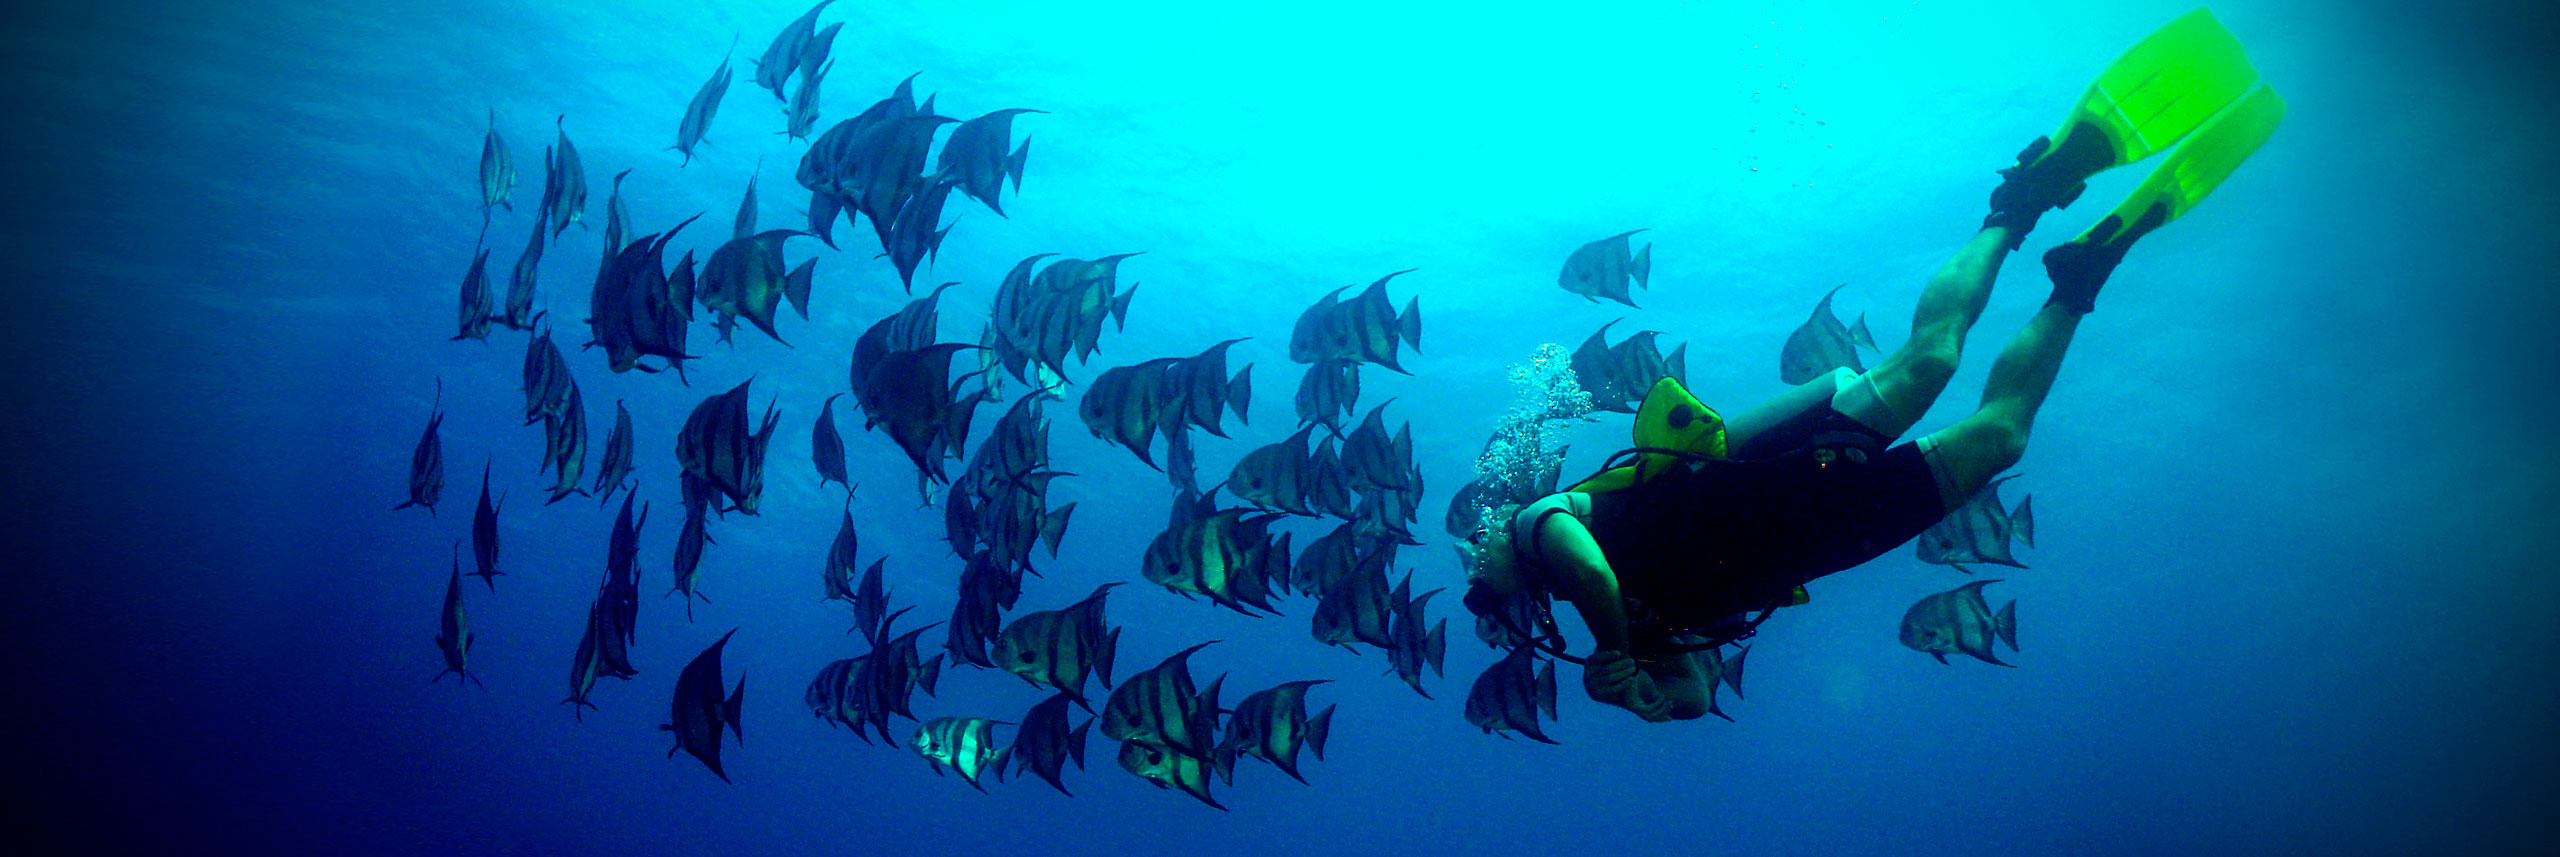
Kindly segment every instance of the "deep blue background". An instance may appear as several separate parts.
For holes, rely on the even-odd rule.
[[[647,589],[662,587],[676,520],[670,435],[691,404],[746,377],[785,414],[762,517],[716,521],[696,622],[670,600],[644,604],[636,681],[601,685],[583,724],[557,703],[611,517],[588,501],[539,506],[539,431],[514,424],[520,333],[446,343],[478,222],[474,161],[489,108],[515,152],[521,185],[488,234],[500,281],[522,242],[556,114],[586,155],[592,224],[619,169],[639,232],[709,211],[678,245],[708,252],[760,157],[765,224],[796,225],[795,144],[746,60],[801,9],[788,4],[439,4],[363,12],[328,3],[135,4],[42,2],[10,13],[1,245],[17,275],[3,354],[17,374],[0,462],[9,561],[13,809],[46,851],[265,850],[293,853],[1524,853],[2451,853],[2549,848],[2560,682],[2555,666],[2554,267],[2550,15],[2515,4],[2247,2],[2215,6],[2293,107],[2285,129],[2208,204],[2137,249],[2084,328],[2010,497],[2035,494],[2040,542],[1991,594],[2020,600],[2020,669],[1936,664],[1894,642],[1901,609],[1964,578],[1897,553],[1825,583],[1760,636],[1737,720],[1646,726],[1567,690],[1558,748],[1484,737],[1458,719],[1466,684],[1492,657],[1458,628],[1433,702],[1380,675],[1384,659],[1315,646],[1297,600],[1285,619],[1246,620],[1135,585],[1113,596],[1124,675],[1196,640],[1222,639],[1193,662],[1237,691],[1317,676],[1316,704],[1340,703],[1330,755],[1300,784],[1249,766],[1216,812],[1117,772],[1105,743],[1069,798],[1020,782],[982,794],[804,716],[798,693],[821,663],[858,652],[816,582],[841,495],[814,485],[806,432],[861,328],[905,300],[859,226],[819,263],[814,319],[708,351],[689,390],[572,352],[599,444],[620,399],[639,428]],[[1241,6],[844,2],[822,123],[847,117],[911,72],[947,115],[1032,106],[1029,174],[1003,220],[966,201],[930,282],[961,280],[944,304],[946,338],[972,340],[996,279],[1023,255],[1146,252],[1121,270],[1142,285],[1127,326],[1079,376],[1244,335],[1258,393],[1253,426],[1201,449],[1204,474],[1289,429],[1287,325],[1324,291],[1402,268],[1427,320],[1411,378],[1368,369],[1363,399],[1413,423],[1429,485],[1428,530],[1508,398],[1501,367],[1618,317],[1690,344],[1691,386],[1725,409],[1774,393],[1776,347],[1827,288],[1893,347],[1925,275],[1974,228],[1995,167],[2054,118],[2100,64],[2185,4],[1580,3],[1541,9],[1324,2]],[[1063,559],[1029,587],[1022,609],[1058,607],[1135,568],[1171,497],[1162,480],[1053,409],[1058,499],[1081,502]],[[896,597],[941,615],[958,571],[892,445],[851,433],[866,558],[886,553]],[[433,684],[435,609],[486,458],[497,466],[509,576],[468,596],[486,688]],[[728,672],[748,676],[747,744],[728,753],[734,786],[662,753],[667,689],[682,662],[733,626]],[[1579,243],[1640,226],[1656,257],[1643,311],[1588,304],[1554,288],[1556,266]],[[2006,274],[1956,384],[1922,431],[1963,414],[1993,353],[2047,289],[2031,259]],[[437,378],[446,385],[448,489],[442,515],[390,511]],[[666,151],[683,104],[738,34],[737,80],[693,165]],[[1039,696],[1009,677],[958,670],[925,712],[1015,718]],[[599,232],[574,228],[545,255],[540,304],[580,317]],[[2063,241],[2139,180],[2141,167],[2104,177],[2026,246]],[[1420,582],[1454,584],[1456,567],[1439,543],[1405,554]],[[1624,437],[1614,420],[1576,434],[1577,467]]]

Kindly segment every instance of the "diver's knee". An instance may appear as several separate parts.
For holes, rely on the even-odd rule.
[[[1973,454],[1986,465],[1986,472],[1996,474],[2012,468],[2022,459],[2030,438],[2031,426],[2027,421],[2003,415],[1992,415],[1991,419],[1985,420],[1979,431],[1979,441]]]

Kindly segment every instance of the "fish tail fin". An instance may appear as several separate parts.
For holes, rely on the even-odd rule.
[[[1554,673],[1554,664],[1551,660],[1545,664],[1534,681],[1534,698],[1537,709],[1551,719],[1557,718],[1557,688]]]
[[[1251,395],[1251,386],[1250,371],[1253,365],[1249,363],[1234,375],[1226,386],[1226,403],[1231,413],[1236,416],[1241,424],[1249,425],[1247,411]]]
[[[1733,658],[1725,662],[1721,678],[1736,695],[1738,699],[1744,698],[1741,683],[1745,659],[1750,650],[1750,646],[1743,646]]]
[[[2013,538],[2029,547],[2034,547],[2034,530],[2031,506],[2032,494],[2022,498],[2009,515],[2010,531]]]
[[[1649,276],[1651,259],[1650,254],[1651,246],[1649,242],[1645,247],[1636,254],[1631,261],[1630,272],[1638,287],[1649,289]]]
[[[1444,618],[1427,634],[1423,643],[1422,652],[1424,663],[1428,665],[1435,675],[1446,677],[1443,666],[1445,652],[1447,619]]]
[[[1024,139],[1006,159],[1004,166],[1004,175],[1010,178],[1015,192],[1019,193],[1019,186],[1027,157],[1029,138],[1027,134]]]
[[[742,673],[732,692],[723,703],[724,722],[728,725],[741,746],[743,746],[743,734],[740,716],[744,686],[744,677]]]
[[[808,318],[807,306],[816,257],[804,261],[787,276],[784,285],[784,295],[794,309],[804,320]]]
[[[1077,503],[1070,502],[1050,512],[1041,529],[1040,538],[1047,548],[1053,559],[1057,557],[1059,545]]]
[[[1863,347],[1871,351],[1879,351],[1862,312],[1849,330],[1850,342],[1855,346]]]
[[[1114,627],[1099,647],[1096,667],[1103,686],[1108,687],[1112,685],[1111,674],[1112,665],[1116,657],[1116,649],[1122,628]]]
[[[944,655],[938,654],[919,665],[914,681],[916,687],[931,695],[939,696],[935,689],[942,669],[946,661]]]
[[[2017,602],[2013,599],[2005,605],[1994,618],[1993,624],[1995,632],[2001,641],[2006,643],[2014,651],[2018,650],[2016,639],[2014,609]]]
[[[1112,299],[1110,314],[1114,320],[1118,330],[1125,331],[1125,318],[1137,285],[1133,283],[1128,289],[1123,290]]]
[[[1418,295],[1409,299],[1405,309],[1397,318],[1398,334],[1408,345],[1418,350],[1421,333],[1421,325],[1422,321],[1418,306]]]
[[[1324,757],[1326,740],[1329,733],[1330,719],[1336,708],[1329,704],[1324,710],[1308,720],[1305,729],[1305,743],[1314,753],[1316,758],[1321,761]]]
[[[1085,754],[1089,731],[1094,721],[1090,719],[1083,724],[1070,731],[1067,737],[1067,752],[1080,771],[1085,768]]]

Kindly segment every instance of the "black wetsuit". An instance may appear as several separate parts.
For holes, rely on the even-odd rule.
[[[1591,495],[1591,512],[1584,524],[1610,564],[1622,595],[1640,609],[1631,616],[1640,637],[1710,628],[1738,614],[1780,605],[1794,588],[1816,578],[1861,564],[1916,537],[1944,515],[1937,483],[1921,450],[1911,443],[1883,449],[1891,441],[1824,404],[1758,434],[1725,459],[1691,461],[1629,487]]]

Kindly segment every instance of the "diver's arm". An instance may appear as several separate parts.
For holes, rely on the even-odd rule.
[[[1559,595],[1574,604],[1595,639],[1595,650],[1585,667],[1584,688],[1595,700],[1622,707],[1649,721],[1668,720],[1673,704],[1655,685],[1657,681],[1628,657],[1630,635],[1627,616],[1615,575],[1587,529],[1573,515],[1545,515],[1532,534],[1553,566]]]

